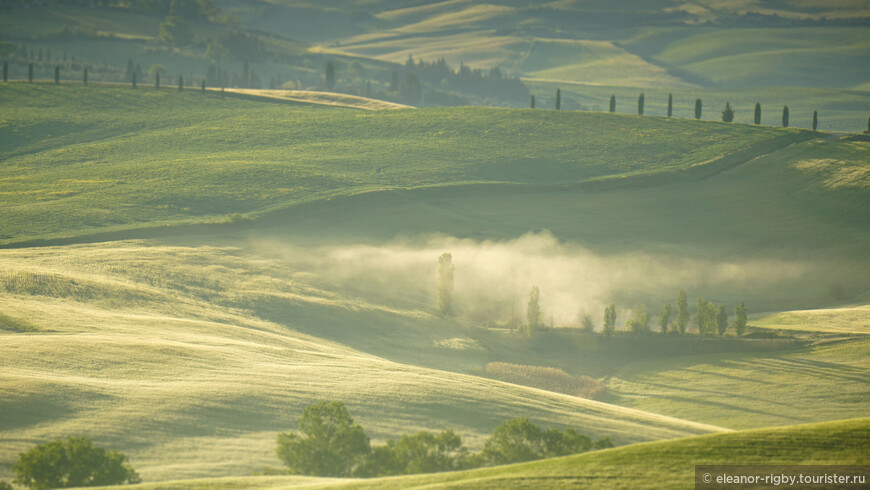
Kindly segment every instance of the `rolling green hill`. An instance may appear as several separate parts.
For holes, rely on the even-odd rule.
[[[805,132],[733,125],[710,125],[696,122],[598,114],[492,110],[466,108],[369,113],[276,105],[219,98],[217,94],[181,93],[167,90],[15,84],[0,86],[0,102],[6,108],[0,140],[3,146],[4,224],[0,239],[5,242],[148,225],[224,220],[233,213],[253,214],[308,201],[375,190],[470,183],[570,184],[585,181],[658,174],[685,170],[757,144],[768,150],[814,136]],[[630,127],[634,136],[628,139],[621,129]]]
[[[705,464],[867,464],[867,451],[870,446],[870,422],[864,418],[844,421],[745,431],[634,445],[627,447],[527,463],[461,472],[355,481],[343,483],[332,481],[310,482],[318,488],[541,488],[572,488],[589,485],[598,488],[687,488],[694,484],[694,464]],[[194,480],[141,485],[133,488],[185,490],[205,484],[229,488],[292,488],[298,483],[293,477],[251,477],[220,480]],[[832,439],[840,443],[831,445]]]
[[[484,437],[505,419],[526,416],[546,426],[570,426],[598,437],[609,436],[618,444],[721,431],[716,427],[458,373],[418,367],[436,357],[455,366],[468,356],[460,349],[440,347],[453,338],[464,337],[463,328],[434,316],[426,308],[408,307],[320,287],[315,275],[290,263],[245,253],[237,248],[206,246],[184,247],[138,242],[114,242],[106,244],[1,251],[0,258],[0,355],[5,361],[0,380],[0,478],[7,478],[17,454],[45,440],[70,434],[84,435],[128,454],[146,481],[237,475],[280,465],[274,453],[276,432],[293,429],[303,407],[321,400],[343,400],[356,419],[376,441],[415,431],[455,428],[471,447],[480,448]],[[404,363],[390,361],[324,338],[341,338],[351,345],[363,336]],[[282,324],[261,319],[275,309],[284,313]]]

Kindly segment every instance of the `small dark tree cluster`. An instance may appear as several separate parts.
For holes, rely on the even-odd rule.
[[[277,454],[292,474],[339,477],[373,477],[438,472],[512,463],[572,454],[614,446],[607,437],[594,442],[587,436],[570,429],[562,431],[557,429],[543,430],[524,418],[508,420],[495,429],[481,453],[472,454],[462,444],[460,436],[448,429],[436,434],[425,431],[388,441],[382,446],[372,446],[362,427],[354,423],[343,403],[334,401],[319,403],[305,408],[300,419],[297,433],[279,433],[277,439]]]
[[[65,440],[59,439],[39,445],[20,455],[12,470],[16,475],[15,482],[33,489],[43,489],[113,485],[127,483],[137,483],[141,481],[137,473],[127,462],[127,457],[122,453],[93,446],[92,441],[85,437],[70,437]]]
[[[722,121],[727,122],[733,122],[734,118],[734,112],[730,105],[730,102],[726,102],[726,106],[722,113],[721,118],[722,116]]]

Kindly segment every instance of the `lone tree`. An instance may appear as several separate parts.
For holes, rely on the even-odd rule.
[[[86,85],[88,84],[88,70],[89,69],[85,68],[83,70],[83,84]]]
[[[449,314],[451,309],[454,284],[454,267],[452,263],[452,255],[449,253],[443,253],[439,258],[438,280],[436,292],[436,299],[439,312],[443,315]]]
[[[141,481],[135,470],[128,464],[126,455],[116,451],[108,451],[102,448],[93,446],[92,441],[85,437],[69,437],[65,440],[58,439],[39,445],[24,453],[20,453],[18,460],[11,468],[16,475],[15,482],[36,490],[73,487],[113,485],[127,483],[137,483]]]
[[[335,84],[335,67],[333,62],[329,61],[326,65],[325,72],[325,84],[327,89],[332,90]],[[397,84],[398,86],[398,79]]]
[[[616,102],[615,95],[612,95],[610,99],[609,108],[609,112],[613,113],[614,111],[615,113],[616,106]]]
[[[561,94],[560,89],[557,88],[555,103],[555,108],[556,110],[560,110],[561,106]]]
[[[542,313],[539,302],[540,300],[540,292],[538,286],[534,286],[530,289],[529,300],[527,306],[527,333],[529,336],[533,336],[541,321]]]
[[[33,63],[29,63],[28,72],[28,82],[32,83],[33,82],[34,74],[34,70]]]
[[[137,86],[137,76],[136,72],[133,72],[132,75],[132,88],[134,88],[134,90]]]
[[[669,94],[668,98],[667,113],[667,117],[672,117],[673,101],[672,94]]]
[[[789,127],[789,110],[787,105],[785,105],[783,109],[782,116],[782,126],[785,128]]]
[[[582,319],[582,331],[589,333],[593,333],[595,327],[593,319],[590,315],[584,315]]]
[[[756,125],[760,125],[761,123],[761,107],[760,103],[757,102],[755,106],[754,119],[754,124]]]
[[[694,108],[695,119],[701,119],[702,111],[702,101],[699,97],[695,102],[695,110]]]
[[[179,75],[178,80],[178,90],[181,91],[183,90],[183,76]]]
[[[726,102],[726,106],[724,110],[722,112],[722,120],[725,122],[733,122],[734,116],[734,112],[730,105],[730,102]]]
[[[533,95],[531,95],[530,100],[530,107],[531,109],[535,109],[535,96]]]
[[[201,85],[201,92],[204,93],[206,92],[206,81],[204,80],[202,80]]]
[[[4,83],[8,81],[8,62],[4,60],[2,69],[3,81]]]
[[[672,315],[672,308],[671,304],[666,304],[663,308],[659,316],[660,330],[663,335],[667,335],[671,317]]]
[[[817,130],[818,124],[818,111],[814,109],[812,123],[812,128],[814,131]]]
[[[160,73],[158,72],[156,73],[155,74],[155,88],[158,89],[160,88]]]
[[[298,424],[298,432],[279,433],[277,437],[277,455],[288,467],[291,474],[338,477],[350,476],[359,460],[371,451],[369,439],[360,425],[355,424],[343,403],[339,401],[328,402],[324,401],[305,408]]]
[[[717,309],[716,316],[716,320],[717,332],[720,337],[726,332],[728,324],[728,319],[724,304],[720,304]]]
[[[638,98],[638,115],[643,115],[644,113],[644,94],[645,93],[641,92]]]
[[[678,331],[681,335],[685,333],[688,325],[690,316],[688,308],[688,302],[686,292],[680,289],[677,296],[677,323]]]
[[[615,305],[611,304],[605,308],[604,313],[603,333],[607,336],[611,336],[615,330],[616,321],[617,317]]]
[[[741,302],[735,306],[735,314],[734,327],[735,331],[738,336],[742,336],[745,332],[746,327],[747,323],[747,310],[745,304]]]
[[[58,65],[56,65],[54,69],[54,79],[56,84],[59,84],[60,80],[60,66]]]

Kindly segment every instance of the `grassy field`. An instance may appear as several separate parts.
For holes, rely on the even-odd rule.
[[[794,330],[816,332],[827,332],[847,334],[870,334],[870,305],[856,305],[846,307],[793,311],[770,314],[761,314],[753,319],[753,325],[763,328],[789,331]]]
[[[372,190],[480,182],[551,184],[683,170],[754,144],[792,135],[797,139],[810,136],[796,131],[733,125],[706,125],[698,122],[579,113],[461,108],[367,113],[265,104],[173,90],[14,84],[0,86],[0,101],[6,109],[0,129],[4,214],[0,239],[4,242],[146,225],[224,220],[233,213],[255,213],[303,202]],[[633,138],[624,138],[629,126]]]
[[[293,429],[303,407],[321,400],[342,400],[375,441],[419,430],[456,429],[471,447],[479,448],[487,434],[507,418],[526,416],[545,426],[573,427],[596,437],[609,436],[620,444],[723,430],[719,428],[463,374],[418,367],[436,357],[459,364],[465,353],[449,345],[452,338],[465,337],[461,326],[435,318],[427,309],[406,307],[320,288],[307,270],[232,248],[207,246],[181,247],[138,242],[116,242],[104,244],[3,251],[0,255],[0,357],[7,361],[0,377],[0,478],[10,477],[10,466],[19,452],[48,439],[77,433],[128,454],[145,480],[237,475],[280,465],[274,454],[276,432]],[[342,338],[352,345],[362,336],[404,362],[398,363],[331,341],[329,337]],[[261,319],[280,310],[282,324]]]
[[[695,476],[694,465],[709,464],[867,464],[867,451],[870,446],[870,420],[863,418],[844,421],[792,426],[774,429],[763,429],[650,443],[528,463],[470,471],[345,482],[310,482],[317,488],[542,488],[574,488],[588,485],[597,488],[686,488],[693,485]],[[294,477],[256,477],[219,480],[191,480],[131,487],[160,490],[200,488],[201,484],[218,485],[222,488],[293,488],[298,483]],[[830,441],[840,441],[835,446]]]

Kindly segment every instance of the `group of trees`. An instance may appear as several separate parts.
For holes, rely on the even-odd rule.
[[[91,440],[85,437],[69,437],[65,439],[58,439],[39,445],[20,455],[12,470],[16,474],[15,482],[36,490],[59,488],[101,486],[128,483],[137,483],[141,481],[137,473],[129,464],[125,455],[117,451],[110,451],[94,446]],[[0,489],[4,488],[4,482],[0,482]]]
[[[279,433],[277,439],[277,455],[293,474],[338,477],[372,477],[448,471],[519,462],[578,453],[613,446],[608,437],[594,442],[587,436],[570,429],[562,431],[555,429],[543,430],[524,418],[509,420],[500,425],[486,442],[481,452],[473,453],[463,446],[461,437],[449,429],[436,433],[423,431],[391,440],[380,446],[372,446],[362,427],[355,422],[341,401],[319,403],[305,408],[299,421],[297,432]]]
[[[717,334],[721,336],[725,334],[729,326],[733,328],[737,336],[742,336],[745,332],[747,324],[747,309],[742,301],[735,306],[733,321],[729,324],[727,311],[723,304],[715,305],[711,302],[703,298],[698,298],[696,307],[695,322],[700,336],[704,336]],[[671,304],[666,304],[662,309],[659,315],[659,330],[662,335],[675,334],[686,334],[691,317],[686,292],[680,289],[677,296],[675,321],[671,322],[674,311]],[[634,316],[626,322],[623,330],[636,334],[642,334],[651,333],[650,322],[650,317],[645,305],[641,305],[634,310]],[[603,322],[602,333],[608,336],[614,334],[616,322],[616,306],[612,304],[605,308]],[[592,321],[584,319],[584,330],[593,331]]]

